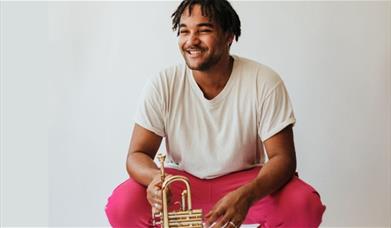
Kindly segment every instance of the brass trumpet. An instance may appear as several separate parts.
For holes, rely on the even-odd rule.
[[[152,207],[152,221],[153,227],[157,227],[158,224],[163,228],[181,227],[182,228],[192,227],[193,228],[203,228],[202,217],[202,209],[192,209],[191,192],[190,186],[188,178],[183,176],[177,175],[166,178],[164,169],[164,165],[165,155],[158,155],[158,158],[161,164],[160,168],[162,181],[162,212],[155,212]],[[181,195],[181,205],[179,211],[168,212],[168,198],[167,194],[169,185],[175,181],[179,181],[184,183],[187,189],[183,191]]]

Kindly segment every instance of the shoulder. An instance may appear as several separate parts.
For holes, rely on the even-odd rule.
[[[162,80],[174,80],[184,76],[186,69],[186,68],[185,64],[175,64],[177,65],[173,65],[161,70],[159,73],[159,78]]]
[[[165,91],[169,90],[170,87],[174,86],[175,82],[181,81],[180,79],[184,77],[186,70],[186,68],[184,64],[177,64],[165,68],[161,70],[156,74],[150,78],[148,84],[158,90]]]
[[[257,61],[242,57],[238,56],[233,56],[237,62],[237,66],[242,78],[246,78],[250,79],[250,81],[256,85],[258,91],[262,91],[266,93],[271,90],[275,87],[282,83],[282,79],[278,73],[270,67]]]

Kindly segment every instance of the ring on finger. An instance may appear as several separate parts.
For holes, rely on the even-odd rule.
[[[229,224],[236,228],[237,228],[236,224],[231,221],[229,221]]]

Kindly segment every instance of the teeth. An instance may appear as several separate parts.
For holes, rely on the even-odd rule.
[[[196,55],[201,54],[201,50],[189,50],[188,52],[192,55]]]

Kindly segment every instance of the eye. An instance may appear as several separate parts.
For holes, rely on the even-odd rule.
[[[190,32],[187,30],[180,30],[180,32],[178,33],[183,34],[188,34]]]
[[[199,33],[209,33],[213,31],[209,29],[203,29],[199,31],[201,32]]]

